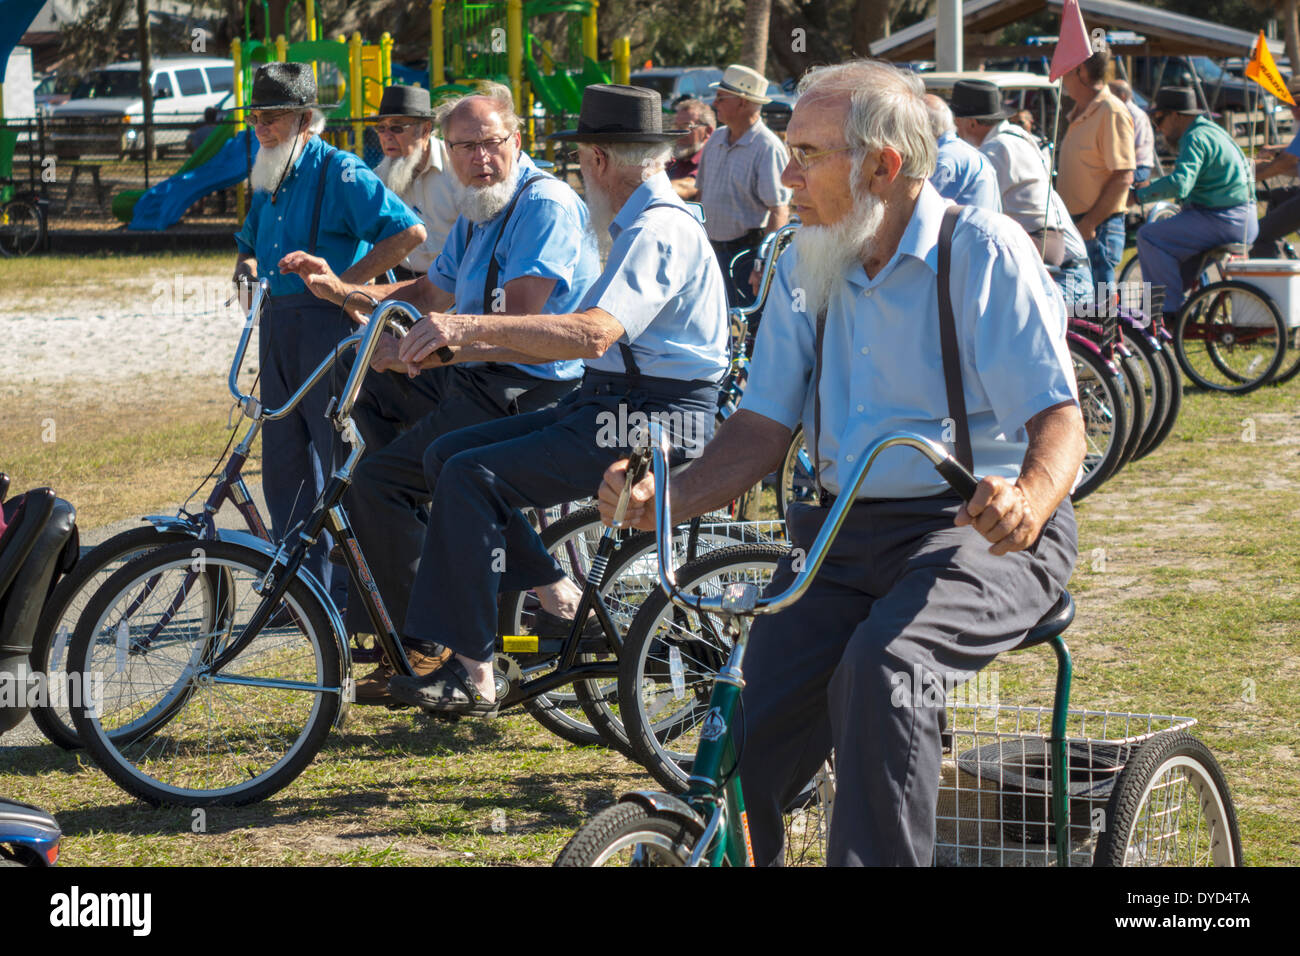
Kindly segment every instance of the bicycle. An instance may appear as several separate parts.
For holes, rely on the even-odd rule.
[[[35,189],[16,193],[0,207],[0,255],[7,257],[21,257],[46,247],[48,237],[47,216],[46,210],[49,204]]]
[[[1140,717],[1068,711],[1072,666],[1062,635],[1074,618],[1074,605],[1066,592],[1015,649],[1050,643],[1059,664],[1049,734],[1026,735],[1018,708],[1014,733],[1023,743],[1008,770],[1000,733],[995,726],[993,754],[980,747],[961,755],[974,769],[976,813],[962,812],[955,797],[946,808],[942,786],[936,816],[969,827],[955,839],[959,849],[983,850],[983,824],[996,826],[1001,842],[1021,845],[1020,856],[990,841],[997,862],[1069,865],[1082,856],[1102,866],[1186,862],[1240,865],[1241,847],[1234,809],[1221,770],[1205,745],[1183,732],[1194,720],[1148,716],[1148,731],[1115,743],[1067,738],[1067,722],[1103,719]],[[688,773],[685,794],[631,792],[584,823],[555,861],[557,866],[628,865],[753,865],[734,735],[743,680],[743,663],[752,617],[786,608],[798,601],[814,577],[876,457],[889,447],[908,446],[924,455],[957,493],[968,501],[978,483],[938,444],[908,432],[893,432],[868,447],[844,493],[835,501],[796,578],[778,595],[762,595],[752,582],[731,584],[716,598],[685,593],[688,582],[662,548],[657,554],[661,590],[683,611],[719,618],[729,645],[725,667],[714,676],[704,727]],[[671,526],[668,476],[662,434],[653,431],[650,444],[656,488],[656,534]],[[1094,773],[1107,774],[1107,829],[1098,837],[1086,820]],[[986,787],[980,765],[991,757],[997,766],[995,787]],[[958,751],[958,731],[950,727],[944,743],[950,752]],[[1027,783],[1035,774],[1040,783],[1047,777],[1045,794]],[[1007,780],[1018,765],[1019,786]],[[1084,770],[1083,790],[1074,785]],[[985,814],[986,800],[997,809]]]

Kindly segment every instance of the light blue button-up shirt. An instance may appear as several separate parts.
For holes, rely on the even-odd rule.
[[[455,295],[455,309],[462,314],[493,314],[493,302],[484,302],[484,287],[488,274],[489,258],[495,243],[500,289],[513,279],[532,275],[556,280],[542,310],[546,314],[572,314],[600,271],[597,249],[586,233],[588,216],[585,204],[570,187],[548,174],[520,197],[507,223],[504,210],[491,220],[475,225],[467,245],[470,223],[464,216],[457,219],[437,259],[432,264],[427,275],[434,285]],[[516,366],[539,378],[554,380],[576,380],[584,374],[581,360],[572,360]],[[518,156],[519,186],[540,171],[525,153]]]
[[[922,190],[896,253],[872,280],[856,262],[830,295],[825,332],[820,451],[823,486],[837,495],[871,442],[896,429],[910,430],[953,447],[956,437],[944,428],[948,410],[940,342],[937,290],[938,236],[946,203],[928,183]],[[970,206],[963,212],[954,233],[950,279],[976,476],[1017,476],[1028,444],[1023,425],[1038,412],[1077,397],[1072,364],[1067,348],[1065,304],[1024,230],[1004,216]],[[792,428],[802,420],[810,451],[814,435],[812,380],[814,367],[816,315],[793,309],[798,242],[780,261],[759,333],[742,407]],[[901,446],[881,453],[859,492],[859,498],[912,498],[944,493],[948,487],[923,456]]]
[[[938,138],[938,153],[935,173],[930,178],[930,182],[942,197],[962,205],[974,205],[996,212],[1002,212],[1001,197],[995,170],[979,150],[964,141],[953,131],[949,129]]]
[[[259,278],[269,279],[272,296],[307,293],[306,286],[297,274],[281,275],[277,264],[289,252],[309,249],[315,200],[321,175],[337,177],[333,184],[327,182],[323,196],[315,254],[325,259],[334,273],[339,275],[366,255],[379,242],[422,222],[358,157],[333,150],[316,136],[308,141],[281,186],[273,205],[269,191],[255,191],[245,221],[235,237],[239,251],[255,255]]]
[[[726,297],[721,272],[701,223],[677,195],[665,174],[661,172],[634,190],[608,228],[614,240],[603,271],[584,299],[580,309],[599,307],[617,319],[626,331],[621,341],[628,343],[642,375],[688,381],[720,382],[729,364],[729,334]],[[617,343],[587,366],[595,371],[623,373],[627,370]],[[678,208],[645,208],[660,201]]]

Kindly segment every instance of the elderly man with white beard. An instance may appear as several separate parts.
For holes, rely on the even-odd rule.
[[[593,494],[606,467],[637,439],[635,421],[658,414],[674,424],[678,460],[712,435],[719,384],[729,364],[725,288],[703,226],[675,192],[663,170],[677,132],[663,130],[660,96],[652,90],[600,83],[586,87],[577,128],[554,135],[576,144],[593,230],[608,250],[605,268],[577,307],[562,315],[430,314],[401,343],[399,357],[416,366],[437,362],[436,350],[445,346],[469,352],[584,360],[585,368],[580,391],[558,407],[465,429],[439,438],[426,458],[427,479],[433,494],[429,523],[403,635],[445,645],[454,656],[429,677],[394,677],[388,687],[394,698],[434,711],[489,717],[497,712],[493,678],[498,592],[537,588],[543,602],[560,598],[559,616],[573,621],[581,593],[547,551],[520,509],[560,504]]]
[[[890,63],[858,61],[814,70],[804,78],[787,133],[791,159],[782,176],[803,224],[770,292],[742,405],[672,486],[672,514],[679,519],[706,513],[777,468],[800,420],[820,475],[821,500],[788,513],[792,543],[806,554],[832,503],[872,442],[900,428],[957,445],[957,456],[983,478],[965,505],[914,450],[896,447],[880,455],[852,505],[828,556],[801,601],[754,623],[745,664],[740,773],[756,862],[767,866],[783,859],[782,811],[834,750],[837,787],[829,864],[931,864],[946,692],[1014,645],[1061,597],[1077,553],[1075,526],[1068,494],[1083,458],[1084,433],[1066,341],[1065,306],[1024,231],[1010,219],[980,208],[947,206],[930,184],[936,148],[921,95]],[[653,477],[636,485],[628,518],[639,528],[653,527]],[[625,461],[608,470],[598,497],[607,516],[625,483]],[[772,592],[789,587],[794,571],[787,557],[773,576]]]
[[[308,294],[301,278],[286,269],[285,261],[304,249],[353,283],[362,283],[396,265],[426,237],[419,219],[357,158],[327,145],[316,135],[324,128],[310,63],[269,63],[257,69],[248,111],[259,146],[250,178],[254,192],[246,219],[235,237],[239,252],[234,278],[269,279],[271,295],[259,327],[259,365],[262,403],[271,408],[282,404],[353,328],[339,308]],[[330,471],[335,435],[323,413],[334,389],[328,379],[319,383],[287,417],[266,423],[262,432],[263,487],[276,539],[309,512]],[[341,603],[346,597],[346,575],[333,575],[327,558],[328,534],[309,551],[307,566]]]
[[[429,92],[421,87],[400,85],[385,87],[377,114],[364,118],[372,123],[385,157],[375,168],[376,175],[418,215],[426,228],[427,238],[394,270],[399,280],[415,278],[426,273],[438,255],[458,216],[455,174],[448,169],[449,163],[444,142],[433,134],[434,119]]]
[[[426,311],[491,312],[499,315],[570,312],[576,307],[600,271],[594,243],[587,238],[587,209],[571,187],[540,171],[520,149],[521,133],[509,89],[499,84],[485,84],[480,92],[446,105],[440,120],[455,179],[454,199],[460,215],[429,273],[413,281],[364,289],[369,295],[404,299]],[[456,364],[419,370],[398,359],[395,339],[386,336],[369,375],[352,413],[368,445],[345,501],[356,533],[391,618],[400,625],[406,616],[424,533],[432,487],[425,477],[428,449],[440,436],[468,426],[551,407],[574,391],[583,372],[580,361],[471,348],[460,351]],[[318,259],[299,254],[288,262],[317,294],[337,303],[361,288],[341,281]],[[398,672],[389,661],[356,682],[357,704],[389,704],[388,679]],[[428,674],[442,661],[442,649],[415,637],[403,645],[417,674]],[[348,601],[347,625],[353,634],[373,630],[355,593]],[[557,596],[542,595],[541,628],[561,627],[554,617],[564,610]],[[365,300],[353,295],[349,308]],[[414,333],[429,325],[422,319]]]

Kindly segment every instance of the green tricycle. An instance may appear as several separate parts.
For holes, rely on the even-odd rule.
[[[1222,771],[1206,745],[1186,732],[1194,718],[1069,709],[1072,662],[1062,635],[1075,617],[1071,596],[1067,592],[1013,650],[1050,644],[1058,664],[1052,708],[1000,704],[973,680],[948,696],[933,863],[948,866],[1236,866],[1243,863],[1236,815]],[[636,756],[669,792],[633,791],[585,822],[558,856],[556,866],[751,866],[753,861],[738,765],[736,731],[743,680],[742,665],[753,617],[787,608],[800,599],[815,576],[877,456],[889,447],[907,446],[924,455],[964,501],[973,496],[978,481],[939,444],[910,432],[894,432],[872,443],[834,504],[792,583],[782,593],[763,596],[763,586],[788,548],[772,543],[723,548],[677,569],[661,545],[656,569],[661,590],[646,599],[629,630],[620,659],[619,708]],[[822,864],[835,800],[834,755],[786,809],[786,864]],[[635,475],[652,462],[656,491],[657,540],[671,541],[666,435],[652,424],[648,443],[634,451],[615,521],[621,523]]]

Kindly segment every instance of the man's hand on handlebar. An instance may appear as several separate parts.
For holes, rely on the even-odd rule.
[[[957,515],[954,523],[959,526],[971,525],[994,545],[989,549],[991,554],[1000,555],[1029,548],[1038,540],[1048,516],[1038,514],[1023,491],[1016,483],[1000,476],[986,476],[979,483],[974,496]]]
[[[646,531],[655,531],[655,504],[654,477],[652,473],[648,473],[632,490],[624,520],[624,526]],[[614,514],[626,482],[626,476],[629,460],[621,459],[610,466],[604,474],[602,484],[598,492],[598,504],[602,521],[607,525],[612,525]]]
[[[407,364],[398,358],[399,343],[396,337],[387,331],[379,337],[376,348],[371,360],[370,368],[377,372],[393,371],[410,373]]]
[[[408,367],[412,375],[423,369],[438,367],[446,363],[437,354],[439,349],[470,344],[473,340],[472,334],[463,338],[463,333],[471,327],[465,316],[433,312],[424,316],[413,325],[400,344],[398,356]]]

